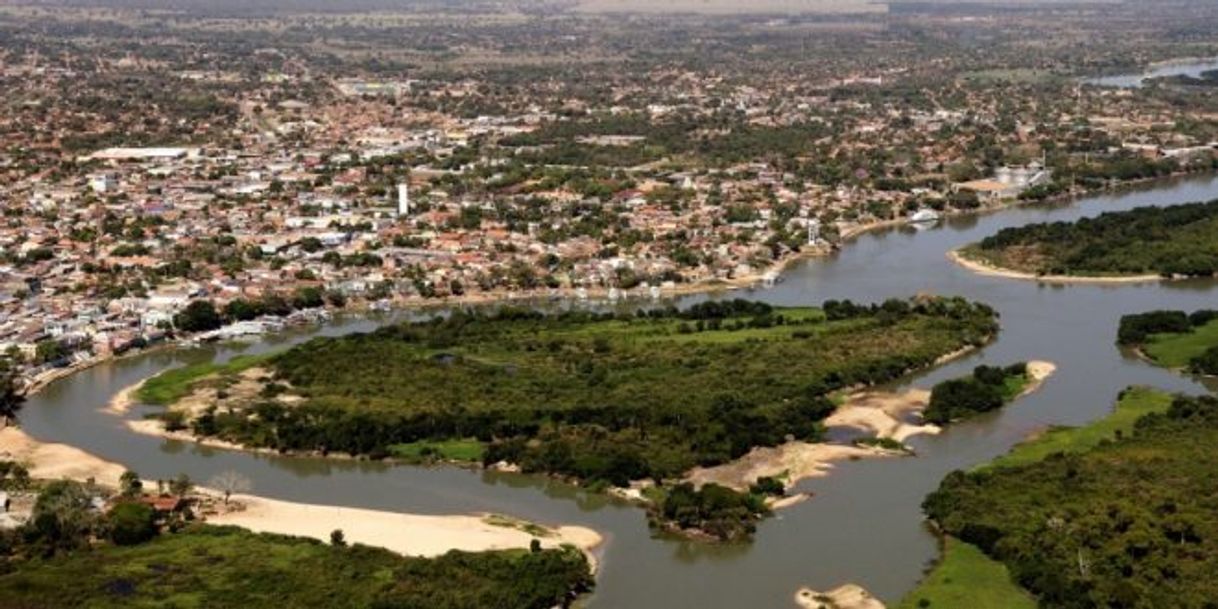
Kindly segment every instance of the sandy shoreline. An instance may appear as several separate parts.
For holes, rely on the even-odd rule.
[[[552,548],[570,544],[588,553],[602,543],[601,535],[586,527],[564,526],[553,529],[542,529],[528,523],[494,515],[423,515],[289,502],[247,495],[234,495],[232,499],[245,505],[244,510],[230,512],[207,518],[210,524],[239,526],[253,531],[274,533],[313,538],[328,542],[332,530],[341,529],[347,542],[380,547],[405,555],[431,557],[455,550],[470,552],[528,548],[533,539],[538,539],[543,547]],[[526,527],[538,534],[527,531]]]
[[[981,275],[1046,283],[1065,284],[1075,283],[1084,284],[1118,284],[1141,283],[1164,281],[1169,280],[1159,275],[1109,276],[1077,276],[1055,275],[1039,275],[997,267],[965,256],[958,249],[947,252],[947,257],[959,266]]]
[[[805,609],[885,609],[885,605],[860,586],[853,584],[846,584],[837,588],[823,592],[816,591],[809,588],[801,588],[795,595],[796,604]]]
[[[451,550],[480,551],[527,548],[536,537],[544,548],[570,544],[584,551],[594,565],[597,558],[590,553],[604,541],[595,530],[577,526],[544,527],[505,516],[472,515],[422,515],[344,507],[303,504],[247,495],[234,496],[245,509],[210,517],[206,521],[213,524],[234,525],[255,531],[310,537],[326,541],[334,529],[342,529],[347,541],[385,548],[406,555],[435,556]],[[69,479],[83,482],[90,479],[106,487],[117,488],[125,467],[65,444],[43,443],[30,437],[21,429],[12,426],[0,429],[0,457],[26,464],[35,479]],[[206,489],[200,489],[205,494],[216,494]]]
[[[24,464],[29,468],[31,477],[42,479],[69,479],[83,482],[92,479],[99,484],[108,487],[118,487],[121,475],[127,470],[123,466],[109,462],[77,448],[63,444],[38,442],[16,427],[11,426],[0,429],[0,458]]]

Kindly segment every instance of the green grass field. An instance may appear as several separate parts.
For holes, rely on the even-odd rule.
[[[267,361],[273,354],[237,356],[222,364],[206,362],[168,370],[148,379],[136,392],[135,397],[141,403],[152,405],[166,405],[174,403],[189,394],[192,384],[206,376],[236,373]]]
[[[1170,394],[1154,389],[1142,387],[1131,387],[1123,393],[1111,415],[1081,427],[1055,427],[1032,439],[1016,446],[1008,453],[978,468],[1009,467],[1037,462],[1054,453],[1081,453],[1098,445],[1101,441],[1114,439],[1118,432],[1128,435],[1137,419],[1147,414],[1166,411],[1173,399]]]
[[[1196,328],[1190,333],[1164,334],[1158,334],[1152,335],[1143,347],[1143,351],[1156,363],[1162,366],[1173,369],[1187,367],[1193,358],[1199,356],[1209,348],[1218,344],[1218,319]]]
[[[1033,598],[1012,581],[1005,565],[988,557],[976,547],[947,536],[944,543],[942,558],[915,589],[906,595],[897,605],[897,609],[1035,609],[1038,605]]]

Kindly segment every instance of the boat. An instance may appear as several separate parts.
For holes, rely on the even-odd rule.
[[[936,222],[941,219],[941,214],[938,212],[932,209],[923,208],[918,210],[908,217],[908,222],[912,224],[928,224]]]

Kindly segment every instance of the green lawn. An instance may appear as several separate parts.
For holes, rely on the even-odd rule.
[[[463,439],[465,440],[422,441],[394,444],[389,447],[390,454],[395,458],[415,462],[433,460],[481,463],[485,450],[485,444],[475,439]]]
[[[1173,334],[1155,334],[1149,338],[1143,348],[1144,352],[1156,363],[1167,368],[1182,368],[1187,367],[1192,359],[1202,354],[1210,347],[1218,345],[1218,319],[1201,326],[1194,328],[1192,332]]]
[[[1106,417],[1082,427],[1056,427],[1033,439],[1018,445],[1009,452],[978,468],[1005,467],[1022,465],[1039,461],[1052,454],[1060,452],[1077,453],[1086,451],[1098,445],[1102,440],[1115,438],[1117,433],[1128,434],[1138,418],[1149,413],[1166,411],[1173,399],[1171,394],[1145,387],[1133,387],[1124,391],[1117,403],[1113,413]]]
[[[896,609],[1035,609],[1038,605],[1032,597],[1013,582],[1005,565],[988,557],[976,547],[948,536],[945,541],[941,559],[918,586],[901,600]]]
[[[250,368],[268,360],[272,354],[238,356],[222,364],[207,362],[171,369],[147,379],[135,394],[136,399],[142,403],[152,405],[166,405],[174,403],[189,394],[192,384],[205,377],[215,374],[231,374]]]

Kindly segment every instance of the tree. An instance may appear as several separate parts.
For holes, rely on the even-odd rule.
[[[10,358],[4,357],[0,359],[0,427],[7,426],[15,421],[17,413],[20,409],[24,401],[24,394],[19,390],[17,368]]]
[[[157,533],[155,510],[151,506],[140,503],[127,502],[116,505],[109,513],[106,518],[108,536],[112,542],[118,545],[136,545],[151,540]]]
[[[252,488],[252,483],[249,478],[233,470],[229,470],[212,477],[209,482],[209,485],[224,493],[224,501],[227,506],[232,494],[249,492]]]
[[[142,492],[142,482],[138,474],[131,470],[127,470],[120,476],[120,491],[123,496],[129,498],[134,498],[140,496]]]
[[[212,302],[205,300],[197,300],[191,302],[183,311],[174,317],[175,326],[179,329],[188,332],[202,332],[217,329],[224,323]]]
[[[189,494],[193,488],[193,483],[187,474],[181,473],[171,482],[169,487],[171,493],[180,497]]]
[[[330,537],[330,543],[334,546],[341,547],[346,545],[345,535],[341,529],[336,529],[331,532]]]
[[[91,498],[84,486],[75,482],[62,480],[48,484],[39,495],[32,512],[33,532],[52,548],[72,549],[84,545],[93,526],[94,519],[89,510]]]

